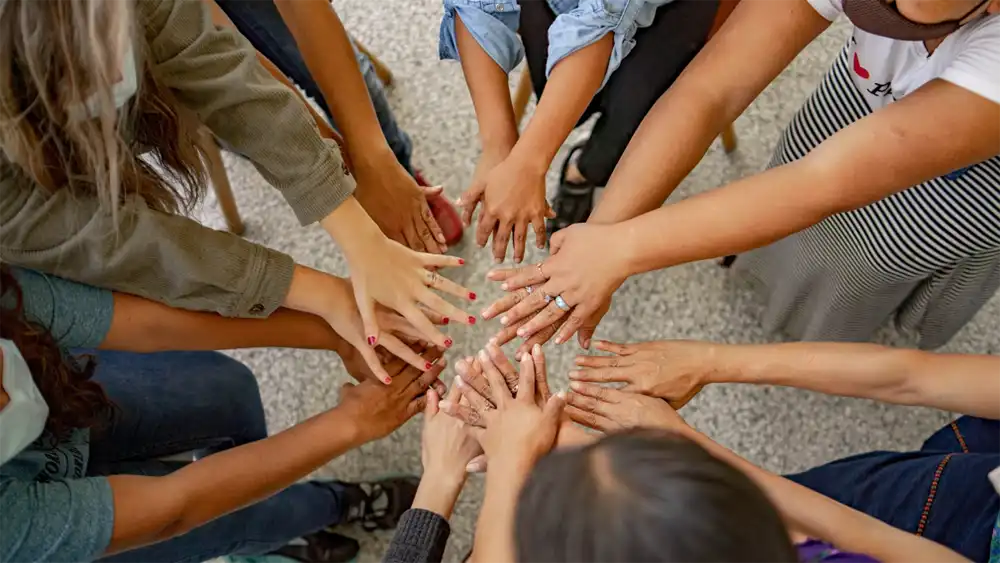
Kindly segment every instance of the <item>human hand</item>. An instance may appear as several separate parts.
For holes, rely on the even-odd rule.
[[[429,389],[424,421],[422,440],[421,460],[424,470],[424,479],[433,478],[446,483],[456,484],[460,488],[465,478],[467,464],[482,452],[480,445],[461,420],[450,416],[440,411],[439,404],[441,400],[436,391]],[[448,393],[446,400],[457,404],[461,399],[461,394],[456,385]]]
[[[481,201],[486,187],[486,179],[495,167],[506,159],[513,145],[512,144],[493,147],[484,147],[476,166],[470,185],[455,203],[461,210],[462,221],[466,228],[471,226],[475,210]]]
[[[522,301],[534,291],[535,287],[529,286],[524,288],[510,291],[503,297],[496,301],[481,313],[484,319],[489,319],[510,309]],[[568,317],[564,316],[526,337],[515,352],[515,357],[526,353],[536,344],[542,345],[549,341],[567,321]],[[582,325],[577,334],[581,347],[589,349],[592,337],[599,323],[610,308],[611,300],[607,299]],[[505,314],[501,319],[502,329],[489,341],[499,346],[503,346],[518,336],[518,331],[533,319],[529,316],[511,322]]]
[[[604,432],[640,427],[660,428],[678,431],[691,429],[686,423],[668,403],[662,399],[636,393],[630,393],[591,383],[575,381],[571,383],[571,392],[567,397],[567,406],[565,411],[571,420],[587,427]]]
[[[391,378],[384,365],[384,359],[380,357],[375,346],[370,346],[366,339],[366,330],[355,300],[351,281],[297,265],[293,278],[293,287],[297,284],[296,291],[310,293],[311,312],[323,318],[360,356],[368,371],[384,383],[388,383]],[[431,363],[413,350],[401,339],[420,340],[425,338],[408,320],[382,306],[376,306],[376,321],[384,332],[376,345],[421,371],[430,369]],[[351,373],[361,375],[355,354],[339,350],[341,357]]]
[[[485,247],[492,233],[493,239],[492,250],[495,262],[499,263],[504,260],[508,243],[513,236],[513,255],[516,263],[523,260],[529,226],[534,229],[536,246],[540,249],[544,248],[546,239],[545,222],[546,217],[554,217],[554,212],[545,198],[545,169],[537,169],[509,156],[504,161],[497,165],[487,174],[484,183],[481,208],[476,230],[476,241],[479,246]]]
[[[464,265],[464,260],[456,257],[419,253],[385,237],[356,201],[348,199],[329,216],[322,221],[324,228],[340,243],[349,265],[356,300],[365,326],[366,340],[370,346],[376,346],[381,332],[375,313],[375,302],[379,303],[405,317],[425,339],[443,348],[450,348],[453,341],[435,328],[432,322],[418,305],[422,304],[426,309],[447,319],[471,325],[477,321],[474,317],[449,303],[430,289],[438,289],[471,301],[477,294],[427,268]],[[295,292],[296,300],[304,301],[307,307],[312,296]]]
[[[524,288],[525,292],[518,298],[505,296],[486,309],[483,315],[491,317],[504,312],[504,306],[509,307],[500,319],[505,327],[514,325],[527,317],[531,319],[516,329],[516,336],[528,338],[566,317],[555,336],[556,344],[564,343],[579,330],[580,345],[587,348],[597,324],[609,308],[612,295],[628,276],[628,259],[614,243],[619,238],[612,225],[577,224],[562,230],[554,235],[551,242],[552,254],[542,263],[523,267],[492,270],[488,275],[489,280],[502,282],[501,289],[510,292]]]
[[[387,237],[416,251],[438,254],[446,251],[445,237],[427,203],[427,196],[441,194],[442,187],[426,188],[419,186],[399,163],[390,150],[387,155],[371,158],[360,159],[355,165],[353,170],[357,184],[355,197],[361,205]]]
[[[715,360],[717,346],[711,343],[692,341],[657,341],[632,344],[620,344],[598,340],[595,345],[598,350],[612,353],[614,356],[577,356],[575,364],[587,369],[570,371],[569,376],[573,381],[603,383],[626,383],[622,391],[643,394],[667,400],[674,409],[680,409],[698,393],[708,381],[710,375],[717,366]]]
[[[371,379],[357,384],[346,383],[341,387],[339,409],[343,409],[351,418],[358,421],[357,427],[362,433],[365,442],[385,437],[426,407],[426,392],[432,387],[440,391],[445,386],[438,379],[444,365],[433,365],[431,369],[424,371],[406,365],[401,361],[395,359],[387,369],[392,375],[390,383],[384,385]],[[441,351],[430,350],[425,351],[434,363],[441,357]]]
[[[475,427],[474,432],[492,466],[499,464],[513,463],[522,467],[528,466],[551,449],[558,434],[562,412],[565,402],[562,394],[553,395],[541,406],[536,403],[536,389],[535,358],[531,354],[521,355],[517,395],[512,396],[500,371],[494,364],[486,350],[480,352],[478,359],[483,368],[494,398],[495,406],[485,397],[458,376],[454,381],[470,405],[463,405],[449,401],[441,402],[441,410],[462,420],[470,426]]]

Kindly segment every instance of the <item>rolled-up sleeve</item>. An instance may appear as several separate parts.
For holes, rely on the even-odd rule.
[[[548,33],[549,45],[546,70],[548,76],[556,64],[563,59],[601,39],[609,33],[614,33],[614,44],[602,87],[635,45],[634,37],[637,29],[649,26],[652,22],[657,8],[671,0],[580,0],[575,7],[557,16]]]
[[[439,57],[443,60],[460,60],[456,36],[456,16],[461,17],[463,24],[473,37],[489,56],[508,74],[522,61],[524,54],[523,47],[517,35],[520,15],[520,5],[514,0],[444,0],[444,15],[440,26]]]

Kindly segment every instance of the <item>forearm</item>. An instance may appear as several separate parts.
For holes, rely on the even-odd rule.
[[[347,33],[332,6],[325,0],[275,0],[275,4],[292,34],[313,78],[317,83],[343,135],[353,162],[359,163],[366,158],[391,152],[383,135],[363,77],[358,66],[354,51]]]
[[[457,44],[464,76],[470,92],[479,127],[480,141],[484,151],[493,150],[508,150],[516,144],[518,137],[518,130],[509,91],[507,74],[485,51],[466,28],[460,16],[455,15],[455,23]]]
[[[825,343],[790,343],[766,345],[720,346],[714,349],[712,368],[706,372],[707,383],[723,382],[780,385],[806,389],[828,394],[872,399],[895,404],[925,406],[988,418],[1000,418],[1000,357],[982,355],[938,354],[906,349],[897,349],[871,344]]]
[[[534,114],[524,133],[511,152],[510,157],[532,164],[539,173],[544,174],[561,146],[576,125],[598,90],[606,73],[613,44],[613,34],[609,33],[598,41],[570,55],[556,64],[551,73]]]
[[[831,544],[842,551],[864,554],[884,562],[928,562],[965,561],[960,555],[941,545],[897,529],[877,519],[833,500],[789,480],[759,468],[697,431],[691,430],[684,433],[714,456],[740,470],[758,484],[780,512],[789,527]]]
[[[222,317],[216,314],[183,310],[131,295],[116,293],[114,297],[114,314],[110,330],[99,348],[109,350],[119,350],[145,353],[175,350],[215,350],[272,347],[337,350],[348,344],[321,318],[315,315],[283,308],[262,319],[242,319]]]
[[[331,459],[366,442],[362,429],[353,420],[335,409],[314,417],[275,436],[212,455],[163,477],[148,477],[117,475],[109,478],[114,494],[114,527],[111,541],[106,554],[116,553],[180,535],[209,521],[265,498],[294,483]]]
[[[514,523],[517,502],[520,492],[533,466],[531,460],[516,460],[504,458],[490,461],[490,466],[486,476],[486,490],[475,533],[472,561],[480,563],[515,562],[514,543]]]

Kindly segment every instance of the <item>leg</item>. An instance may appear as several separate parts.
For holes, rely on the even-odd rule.
[[[964,453],[950,424],[927,440],[937,451],[925,449],[915,452],[875,452],[846,458],[788,477],[794,481],[903,530],[918,534],[949,547],[973,560],[982,561],[988,557],[990,539],[1000,505],[1000,499],[993,490],[986,475],[1000,464],[1000,455],[996,450],[1000,435],[996,422],[964,417],[957,421],[964,431],[968,431],[968,442],[975,444],[982,442],[991,444],[991,451]]]
[[[711,29],[718,6],[718,0],[679,0],[658,8],[652,24],[637,31],[635,35],[635,46],[611,77],[599,95],[601,115],[579,158],[578,165],[580,172],[587,182],[598,186],[605,185],[628,143],[647,113],[703,46]]]
[[[89,471],[90,475],[108,475],[116,463],[162,457],[204,448],[216,449],[241,445],[266,437],[266,423],[257,384],[253,375],[242,363],[216,352],[173,352],[146,354],[101,351],[96,354],[98,363],[95,378],[104,388],[117,408],[108,426],[93,433]]]
[[[256,49],[273,63],[321,107],[332,124],[336,127],[331,111],[319,87],[313,79],[306,64],[298,50],[295,40],[272,0],[215,0],[237,28],[253,45]],[[410,155],[412,151],[409,139],[397,124],[386,99],[383,85],[376,73],[376,69],[364,54],[355,49],[357,58],[384,135],[401,164],[411,172]]]

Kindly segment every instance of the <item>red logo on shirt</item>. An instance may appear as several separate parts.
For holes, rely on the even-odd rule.
[[[869,71],[862,66],[859,59],[857,53],[854,53],[853,62],[853,68],[856,74],[863,79],[869,79],[870,75]]]

